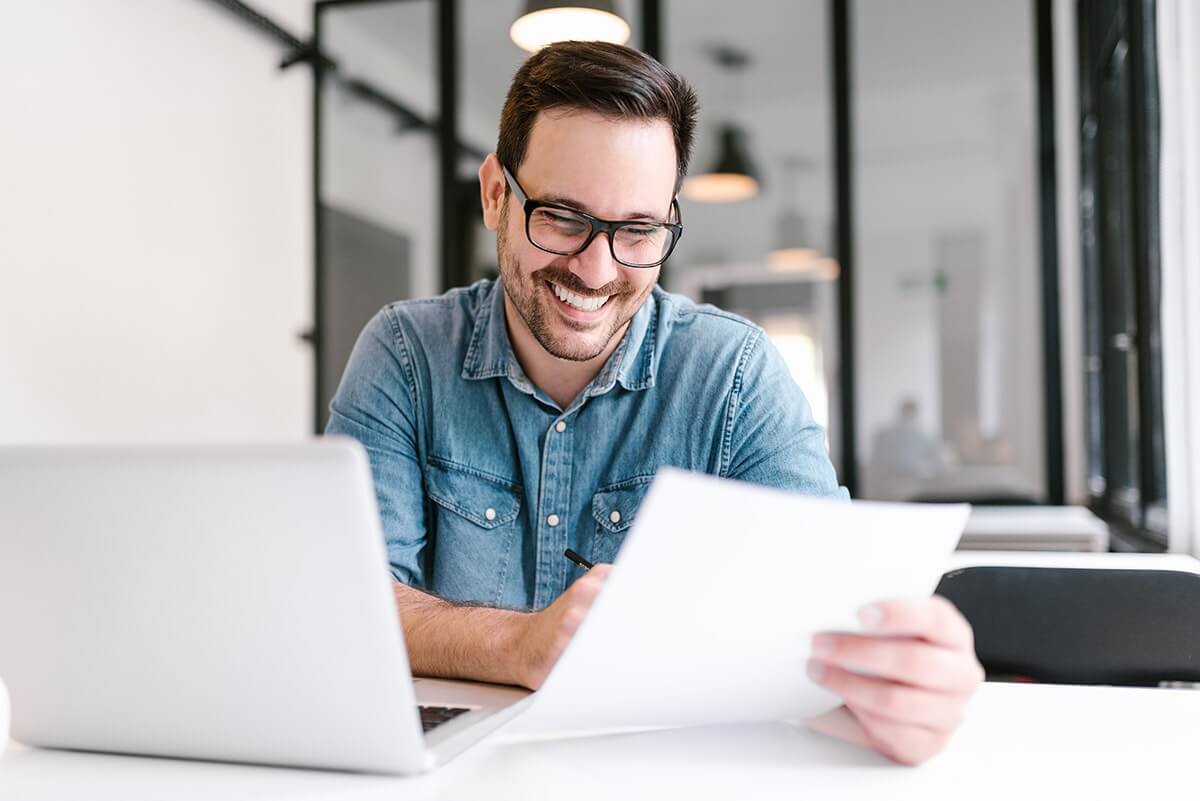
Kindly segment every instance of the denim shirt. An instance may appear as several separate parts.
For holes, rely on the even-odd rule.
[[[568,546],[595,563],[613,561],[658,467],[666,465],[818,495],[845,497],[828,457],[823,433],[779,354],[759,327],[734,315],[655,289],[632,319],[624,337],[596,377],[565,410],[530,382],[513,354],[506,328],[503,284],[483,281],[434,298],[394,302],[370,320],[357,342],[332,403],[327,433],[351,435],[364,445],[370,457],[392,574],[397,580],[451,600],[523,609],[540,609],[550,604],[583,572],[562,555]],[[737,547],[737,532],[729,532],[730,547]]]

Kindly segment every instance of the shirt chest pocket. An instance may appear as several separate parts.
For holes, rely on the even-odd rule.
[[[613,563],[654,476],[640,476],[602,488],[592,498],[592,512],[596,525],[591,551],[591,561],[598,563]]]
[[[519,488],[512,484],[457,465],[430,459],[425,470],[426,493],[432,504],[433,561],[432,590],[440,596],[457,601],[496,604],[500,600],[509,574],[515,548],[514,537],[518,529],[521,506]]]

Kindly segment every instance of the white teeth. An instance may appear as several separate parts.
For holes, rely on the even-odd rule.
[[[550,283],[551,286],[556,296],[565,303],[573,307],[582,311],[589,312],[595,311],[602,307],[610,297],[607,296],[588,298],[569,291],[556,284]]]

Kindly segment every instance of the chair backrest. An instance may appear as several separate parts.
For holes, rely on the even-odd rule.
[[[1026,494],[996,491],[984,494],[974,493],[921,493],[910,498],[909,502],[938,504],[951,503],[967,503],[973,506],[1010,506],[1035,507],[1044,505],[1035,498]]]
[[[1200,575],[1176,571],[1008,567],[971,567],[945,573],[936,591],[956,605],[974,627],[977,654],[989,676],[1021,677],[1043,682],[1151,686],[1163,681],[1200,682]]]

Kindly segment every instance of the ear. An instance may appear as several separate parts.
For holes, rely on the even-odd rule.
[[[499,161],[495,153],[490,153],[485,159],[478,172],[480,186],[483,223],[488,230],[495,231],[499,227],[501,209],[507,200],[507,184]]]

